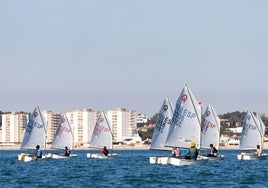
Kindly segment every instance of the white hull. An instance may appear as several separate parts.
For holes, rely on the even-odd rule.
[[[65,154],[59,154],[49,153],[45,156],[48,158],[57,159],[64,159],[72,157],[77,157],[77,155],[75,154],[71,154],[68,156],[63,155]]]
[[[151,164],[168,164],[168,159],[172,157],[149,157],[150,163]]]
[[[108,154],[108,156],[100,155],[102,154],[92,153],[87,153],[87,158],[91,158],[102,159],[112,159],[116,158],[117,154],[113,153],[112,154]]]
[[[177,166],[190,165],[197,165],[204,164],[208,162],[208,159],[199,158],[196,160],[185,159],[181,158],[167,157],[152,157],[148,158],[150,159],[150,164],[156,164],[173,165]]]
[[[207,160],[212,161],[223,160],[225,156],[223,155],[219,155],[216,157],[210,157],[199,155],[198,158],[205,159],[209,159]]]
[[[238,160],[262,160],[267,158],[268,156],[267,154],[264,154],[260,156],[254,155],[256,154],[244,153],[239,154],[241,155],[237,155]]]
[[[39,160],[46,158],[46,156],[42,156],[42,158],[37,158],[31,154],[21,153],[22,154],[18,155],[18,160],[21,162],[27,162]]]

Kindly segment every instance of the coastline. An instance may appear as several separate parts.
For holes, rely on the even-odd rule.
[[[137,144],[133,145],[114,145],[113,148],[115,150],[148,150],[150,149],[150,145],[144,144]],[[20,150],[20,144],[17,144],[13,145],[2,145],[0,146],[0,150]],[[239,145],[232,145],[228,146],[222,146],[221,145],[220,150],[239,150]],[[75,150],[93,150],[87,146],[78,146],[80,147],[76,147]],[[262,149],[268,149],[268,142],[264,142],[264,148]],[[46,149],[50,150],[50,145],[47,145]]]

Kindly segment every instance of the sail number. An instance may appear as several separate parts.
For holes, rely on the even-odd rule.
[[[164,114],[159,114],[158,117],[155,129],[162,133],[163,133],[163,131],[165,127],[166,124],[170,124],[169,125],[171,124],[171,119],[169,117],[162,115]]]
[[[176,109],[173,116],[172,121],[176,127],[176,125],[180,127],[181,127],[182,122],[183,122],[185,117],[191,119],[195,118],[196,116],[196,114],[190,111],[189,110],[182,107],[181,106],[178,110]]]
[[[33,121],[35,120],[30,118],[29,122],[27,126],[26,131],[28,133],[30,133],[34,127],[39,128],[37,129],[42,128],[43,128],[43,125],[35,121]]]

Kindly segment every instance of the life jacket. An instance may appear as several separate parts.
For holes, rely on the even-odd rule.
[[[190,158],[192,159],[196,159],[198,154],[198,152],[196,148],[192,148],[191,146],[190,151]]]

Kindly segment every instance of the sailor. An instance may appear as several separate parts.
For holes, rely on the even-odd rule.
[[[39,145],[36,145],[36,158],[42,158],[42,151]]]
[[[190,147],[186,152],[184,156],[186,157],[186,159],[196,160],[198,155],[198,150],[197,150],[195,142],[191,142]]]
[[[212,145],[214,144],[210,144],[210,154],[207,155],[207,157],[217,157],[218,150]]]
[[[105,145],[101,151],[101,153],[103,156],[107,156],[109,152],[108,151]]]

